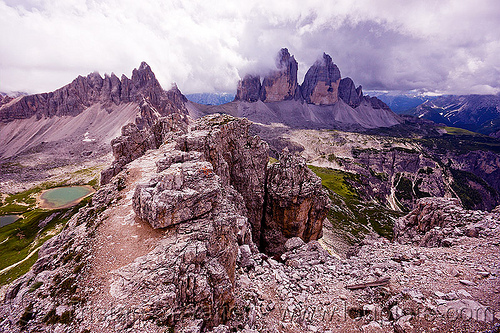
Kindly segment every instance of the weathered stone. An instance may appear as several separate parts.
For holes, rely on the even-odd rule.
[[[447,246],[452,246],[458,243],[456,235],[464,235],[476,237],[480,236],[480,229],[483,234],[497,227],[499,221],[497,217],[494,213],[480,212],[474,212],[463,209],[459,200],[454,198],[436,198],[431,197],[419,199],[416,204],[416,207],[407,215],[396,220],[394,228],[394,239],[401,243],[416,243],[422,246],[430,247]]]
[[[255,102],[259,100],[261,87],[260,76],[246,75],[243,79],[239,81],[235,98],[235,100],[250,102]]]
[[[218,200],[222,190],[220,183],[219,177],[215,175],[212,165],[208,162],[186,162],[171,165],[169,168],[163,171],[148,184],[137,186],[134,196],[134,210],[139,217],[148,222],[155,228],[163,228],[168,226],[197,218],[211,211]]]
[[[243,119],[238,119],[228,116],[214,115],[200,119],[191,132],[177,139],[178,149],[186,152],[197,151],[202,152],[206,160],[212,163],[215,172],[220,178],[224,186],[231,185],[242,195],[247,211],[247,216],[252,228],[253,241],[258,244],[260,239],[262,215],[264,202],[266,168],[269,156],[268,145],[258,137],[253,137],[248,134],[250,122]]]
[[[414,317],[410,315],[405,315],[397,320],[394,325],[394,331],[397,333],[408,333],[413,331],[413,327],[410,322],[410,320]]]
[[[252,258],[252,254],[249,245],[246,244],[239,247],[240,266],[245,268],[248,267],[253,267],[255,266],[255,262]]]
[[[298,64],[294,57],[290,55],[288,49],[284,48],[279,52],[276,64],[277,69],[266,76],[264,78],[260,92],[260,99],[264,102],[276,102],[286,100],[296,99],[300,97],[299,88],[297,80],[297,76]]]
[[[328,211],[330,200],[322,188],[321,181],[305,164],[305,160],[285,152],[281,157],[279,162],[268,167],[266,208],[261,240],[261,246],[264,251],[273,255],[279,255],[284,252],[287,239],[294,237],[299,237],[306,242],[320,238],[322,234],[322,225]]]
[[[358,92],[355,87],[354,83],[351,78],[347,77],[342,79],[341,78],[338,89],[339,98],[343,100],[346,103],[353,108],[355,108],[360,105],[360,97]],[[361,88],[359,86],[360,90],[361,92]]]
[[[293,237],[289,239],[288,239],[285,244],[285,249],[286,251],[290,251],[303,245],[304,245],[304,241],[299,237]]]
[[[303,84],[301,86],[302,95],[306,102],[318,105],[330,105],[336,103],[339,97],[339,87],[341,76],[340,71],[337,66],[333,63],[332,58],[324,52],[322,59],[316,61],[306,73]]]

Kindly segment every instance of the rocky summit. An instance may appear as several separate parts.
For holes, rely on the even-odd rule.
[[[21,96],[0,107],[0,120],[5,123],[18,119],[26,119],[35,116],[38,120],[44,117],[63,116],[76,116],[84,110],[97,102],[107,105],[117,105],[130,102],[141,102],[144,98],[163,114],[167,114],[177,109],[180,105],[174,105],[172,99],[166,97],[164,92],[157,80],[149,65],[143,62],[138,69],[134,69],[131,79],[123,75],[120,80],[113,72],[111,76],[107,75],[103,78],[96,72],[92,73],[85,77],[79,76],[71,83],[53,92],[33,95]]]
[[[297,78],[298,64],[294,57],[289,52],[287,48],[282,48],[277,57],[276,65],[278,69],[265,76],[260,91],[260,99],[265,102],[274,102],[299,98],[299,88]]]
[[[263,80],[257,75],[247,74],[239,81],[234,101],[223,105],[207,106],[192,104],[188,107],[190,115],[196,118],[207,114],[224,113],[239,117],[244,117],[252,121],[264,124],[281,123],[293,128],[315,128],[361,130],[369,128],[388,127],[399,124],[401,120],[387,105],[376,97],[364,96],[361,86],[355,87],[354,82],[349,77],[341,78],[340,70],[333,62],[332,58],[326,53],[309,68],[301,85],[297,81],[298,63],[285,47],[277,54],[276,69],[264,76]]]
[[[302,95],[306,102],[318,105],[331,105],[338,101],[339,95],[339,87],[341,76],[340,71],[337,66],[333,63],[332,58],[324,52],[322,59],[318,60],[314,65],[310,67],[305,76],[303,84],[301,86]]]

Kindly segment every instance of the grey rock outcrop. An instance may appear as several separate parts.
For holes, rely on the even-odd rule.
[[[471,211],[463,209],[459,199],[451,198],[423,198],[418,200],[414,209],[407,215],[398,219],[394,227],[394,240],[404,244],[411,243],[427,247],[451,246],[459,242],[458,239],[463,236],[472,237],[488,237],[495,233],[500,224],[500,215],[495,212],[490,213],[481,211]]]
[[[173,113],[165,117],[157,118],[157,115],[153,115],[153,118],[148,118],[147,124],[154,121],[153,126],[140,129],[136,123],[129,123],[123,127],[121,135],[111,141],[112,150],[115,159],[111,167],[102,171],[100,183],[103,185],[108,183],[111,179],[121,171],[125,165],[143,155],[147,150],[158,148],[165,140],[169,136],[175,135],[179,132],[183,133],[187,131],[187,124],[188,120],[185,114],[179,113]]]
[[[300,95],[297,79],[298,64],[293,55],[291,56],[287,48],[282,48],[279,53],[276,62],[277,69],[266,76],[264,78],[260,92],[260,99],[264,102],[276,102],[280,101],[298,99]]]
[[[153,177],[149,183],[137,186],[134,195],[134,209],[139,217],[149,222],[155,228],[171,227],[165,239],[150,253],[130,264],[114,271],[115,278],[111,285],[110,294],[120,299],[135,300],[139,303],[155,294],[151,311],[169,325],[176,326],[181,324],[185,317],[204,318],[203,322],[204,326],[211,327],[225,323],[234,305],[233,288],[239,245],[251,244],[250,226],[247,219],[244,215],[245,209],[241,195],[229,186],[223,186],[219,177],[214,173],[211,163],[198,160],[173,164]],[[148,287],[144,288],[145,281]]]
[[[243,79],[239,81],[236,95],[234,100],[244,101],[251,102],[255,102],[259,100],[261,87],[260,76],[246,75]]]
[[[318,239],[322,236],[322,224],[328,211],[330,201],[326,192],[322,189],[321,180],[305,165],[305,160],[290,154],[285,151],[278,162],[269,167],[267,179],[267,185],[266,208],[261,237],[261,247],[267,253],[278,256],[284,252],[287,239],[294,237],[299,237],[306,242]]]
[[[177,139],[178,149],[185,152],[198,151],[203,153],[206,160],[212,164],[214,171],[220,178],[224,186],[232,185],[243,197],[252,230],[254,241],[258,242],[260,238],[260,226],[262,219],[262,208],[264,204],[266,166],[268,161],[269,146],[259,138],[250,136],[248,132],[251,122],[242,119],[238,120],[229,116],[215,115],[199,119],[190,132]]]
[[[163,228],[186,221],[195,219],[211,211],[219,200],[222,192],[222,188],[220,184],[220,180],[213,171],[212,165],[208,162],[195,161],[191,162],[177,163],[172,165],[150,181],[150,183],[143,185],[137,187],[134,196],[134,210],[139,217],[149,222],[153,228]]]
[[[332,59],[328,54],[324,53],[321,59],[315,62],[306,73],[303,84],[301,86],[302,95],[306,102],[309,103],[319,105],[330,105],[336,103],[339,97],[339,87],[341,76],[340,71],[337,66],[333,63]]]
[[[362,94],[361,90],[361,86],[359,87],[359,91],[356,89],[354,83],[351,78],[347,77],[340,80],[338,91],[339,97],[341,99],[346,103],[353,108],[359,107],[360,103],[360,92]]]

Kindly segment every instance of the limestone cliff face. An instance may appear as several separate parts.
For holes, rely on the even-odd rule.
[[[120,79],[113,74],[102,77],[97,73],[92,73],[85,77],[79,76],[71,83],[53,92],[23,96],[4,105],[0,106],[0,121],[9,122],[15,119],[25,119],[35,116],[38,120],[44,117],[63,116],[76,116],[89,107],[98,103],[105,105],[118,105],[122,103],[135,102],[139,103],[144,100],[151,104],[162,116],[174,112],[187,112],[182,101],[175,101],[161,87],[149,65],[143,62],[138,69],[134,69],[131,80],[124,75]]]
[[[351,78],[347,77],[340,80],[338,92],[339,94],[339,98],[343,100],[346,103],[353,108],[355,108],[359,106],[361,102],[360,97],[362,97],[361,86],[359,86],[357,90]]]
[[[285,151],[278,162],[269,167],[267,179],[267,191],[264,223],[262,227],[261,248],[273,255],[279,255],[283,253],[286,240],[295,236],[306,242],[321,238],[323,222],[328,212],[330,200],[322,187],[321,181],[307,166],[304,159],[295,156]]]
[[[239,81],[235,98],[235,100],[251,102],[255,102],[259,100],[261,87],[260,76],[246,75],[243,79]]]
[[[299,92],[299,88],[297,80],[297,76],[298,64],[294,57],[290,55],[288,49],[284,48],[279,52],[276,64],[277,70],[264,77],[260,94],[260,99],[264,102],[275,102],[300,98]]]
[[[332,59],[328,54],[324,53],[322,58],[315,63],[306,73],[303,84],[301,86],[302,95],[306,102],[317,105],[330,105],[336,103],[339,97],[338,93],[341,76],[340,71],[337,66],[333,63]]]

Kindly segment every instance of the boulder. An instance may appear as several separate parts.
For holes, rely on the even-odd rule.
[[[203,215],[209,213],[213,209],[215,204],[218,200],[222,190],[219,178],[215,175],[212,165],[208,162],[188,162],[174,164],[151,180],[149,184],[137,185],[133,199],[133,207],[138,217],[150,223],[153,228],[163,228],[175,224],[198,218]]]

